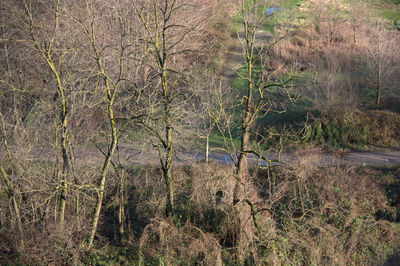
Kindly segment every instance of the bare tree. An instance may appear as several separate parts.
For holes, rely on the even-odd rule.
[[[366,21],[367,16],[368,18],[366,3],[362,1],[354,1],[351,6],[350,23],[351,25],[353,42],[356,43],[357,41],[357,35],[359,35],[362,31],[361,32],[361,27]]]
[[[68,84],[68,76],[70,72],[66,71],[64,64],[66,57],[71,56],[72,49],[68,46],[67,37],[60,35],[60,13],[59,9],[60,1],[23,1],[24,11],[25,13],[22,21],[28,36],[27,45],[37,53],[43,61],[47,67],[48,71],[51,75],[51,84],[54,85],[54,89],[57,93],[55,100],[56,104],[56,108],[59,115],[58,120],[58,124],[61,132],[59,143],[63,163],[62,164],[59,203],[59,214],[58,221],[61,227],[63,226],[65,213],[67,192],[71,173],[71,162],[69,149],[68,128],[69,111],[71,107],[68,99],[71,92],[71,84]]]
[[[232,154],[232,158],[235,165],[237,175],[235,187],[233,195],[233,203],[237,212],[238,222],[238,229],[236,233],[236,243],[238,250],[239,260],[243,260],[246,248],[255,238],[255,224],[252,200],[249,194],[252,183],[249,176],[247,154],[253,154],[262,158],[264,156],[258,153],[252,148],[251,141],[252,128],[258,119],[266,115],[271,111],[276,111],[280,112],[285,110],[285,105],[291,98],[288,85],[291,79],[283,80],[275,78],[273,74],[265,68],[265,61],[268,50],[277,42],[286,36],[285,32],[275,40],[267,43],[267,33],[261,30],[268,17],[264,14],[264,10],[271,6],[271,1],[241,1],[239,4],[239,12],[241,12],[241,20],[243,28],[243,36],[240,40],[243,48],[244,66],[244,74],[238,73],[239,78],[245,81],[245,86],[242,93],[241,104],[240,142],[238,152]],[[261,66],[261,70],[257,70],[257,66]]]
[[[18,230],[17,234],[19,237],[19,247],[20,251],[24,251],[25,243],[24,230],[23,228],[20,210],[20,205],[18,202],[17,197],[20,193],[17,192],[17,190],[10,179],[4,167],[2,162],[0,160],[0,174],[5,185],[7,190],[7,195],[12,207],[12,209],[14,212],[16,222]],[[2,141],[2,147],[3,145],[7,155],[7,159],[9,164],[13,164],[14,160],[7,142],[7,133],[6,124],[3,116],[0,111],[0,117],[2,136],[1,135]]]
[[[124,82],[128,80],[127,76],[126,63],[132,44],[128,41],[130,26],[127,22],[128,17],[123,10],[122,2],[99,3],[87,0],[85,7],[86,9],[85,20],[75,14],[68,12],[70,16],[76,23],[86,37],[87,42],[83,46],[84,51],[88,54],[93,61],[93,73],[98,79],[98,85],[103,88],[109,126],[108,130],[109,142],[107,146],[107,150],[103,153],[105,157],[100,172],[99,184],[96,188],[97,194],[97,201],[93,215],[88,244],[88,248],[92,247],[98,224],[105,191],[107,176],[110,168],[113,163],[112,160],[118,144],[119,138],[118,126],[116,122],[115,105],[117,102],[118,94]],[[100,10],[109,9],[113,11],[102,13]]]
[[[395,69],[393,66],[395,63],[398,56],[397,49],[398,51],[398,45],[396,42],[396,33],[392,33],[387,31],[384,26],[383,22],[378,22],[376,29],[371,29],[369,41],[367,48],[367,63],[368,63],[370,72],[374,78],[373,79],[376,86],[376,96],[375,101],[376,105],[380,105],[382,91],[385,85],[389,83],[389,79]]]
[[[191,97],[190,87],[185,78],[184,67],[188,66],[187,55],[195,53],[194,48],[197,43],[191,43],[195,34],[205,22],[203,16],[193,14],[201,14],[201,1],[194,2],[181,0],[153,0],[147,3],[131,0],[132,4],[136,14],[141,22],[144,34],[143,39],[151,59],[149,66],[158,78],[152,80],[152,86],[148,87],[147,110],[153,110],[147,113],[146,118],[138,117],[134,120],[150,133],[159,144],[154,144],[158,151],[161,168],[167,191],[166,216],[174,215],[174,197],[173,178],[171,169],[176,151],[175,139],[178,127],[184,123],[182,119],[185,104]]]

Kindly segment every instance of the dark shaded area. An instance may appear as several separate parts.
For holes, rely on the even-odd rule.
[[[389,257],[387,261],[386,260],[384,264],[382,265],[386,266],[399,266],[400,264],[400,254],[396,254],[394,255]]]

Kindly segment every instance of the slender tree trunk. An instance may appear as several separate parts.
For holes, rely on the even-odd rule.
[[[164,105],[164,114],[165,136],[164,150],[165,152],[165,160],[162,164],[162,170],[167,192],[167,199],[166,208],[165,212],[167,217],[168,217],[174,214],[174,203],[173,186],[173,182],[171,172],[171,166],[173,159],[173,151],[172,132],[170,108],[170,102],[168,92],[166,62],[163,60],[162,67],[162,71],[161,78],[163,95]],[[163,56],[166,58],[166,55]]]
[[[118,195],[119,203],[118,217],[119,229],[119,234],[121,243],[125,242],[125,173],[122,169],[120,172],[119,187]]]
[[[70,164],[68,155],[67,150],[67,118],[66,101],[63,89],[62,87],[59,89],[61,97],[61,120],[62,124],[61,143],[61,147],[63,162],[62,172],[61,189],[59,205],[59,223],[61,228],[63,228],[64,224],[65,211],[66,205],[66,200],[68,185],[68,180],[70,169]],[[61,86],[61,82],[60,85]]]
[[[376,101],[376,105],[379,105],[380,104],[381,90],[381,71],[380,64],[378,64],[377,82],[377,92]]]
[[[107,93],[109,97],[108,111],[110,127],[111,135],[111,143],[108,150],[101,172],[99,185],[97,189],[98,197],[94,214],[93,215],[92,224],[88,244],[88,249],[92,249],[94,237],[97,230],[97,227],[100,215],[101,208],[103,200],[106,180],[107,175],[113,154],[114,154],[117,144],[118,137],[117,133],[117,129],[114,117],[113,109],[113,105],[114,93],[112,97],[111,90],[108,83],[108,79],[106,77],[106,85]]]
[[[3,166],[3,165],[0,164],[0,172],[6,185],[8,191],[7,192],[8,197],[11,202],[15,217],[17,225],[18,231],[19,243],[19,247],[20,251],[24,250],[24,234],[22,222],[21,218],[19,205],[16,198],[15,193],[15,191],[11,184],[9,180],[6,172]]]
[[[252,242],[254,238],[254,230],[251,217],[251,208],[247,202],[248,198],[246,194],[247,190],[246,186],[250,184],[247,161],[247,155],[246,153],[249,149],[250,143],[250,127],[252,123],[252,111],[251,106],[253,98],[253,83],[252,79],[253,63],[253,53],[254,35],[248,35],[249,33],[246,25],[245,24],[246,46],[247,84],[247,93],[245,103],[243,107],[242,116],[241,144],[239,158],[236,166],[237,168],[237,178],[234,190],[233,198],[236,214],[238,219],[237,224],[236,241],[238,260],[241,264],[243,262],[248,244]]]
[[[207,135],[206,138],[205,153],[205,161],[207,165],[209,162],[209,135]]]
[[[76,191],[75,194],[75,213],[77,220],[78,221],[79,221],[80,209],[80,198],[79,191]],[[77,187],[79,183],[76,177],[75,178],[74,182]]]
[[[173,215],[174,213],[174,198],[173,187],[172,176],[169,169],[164,168],[163,170],[163,174],[167,192],[167,199],[165,212],[167,218]]]

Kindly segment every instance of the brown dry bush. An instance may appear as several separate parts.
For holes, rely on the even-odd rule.
[[[311,157],[294,169],[278,168],[268,170],[252,169],[251,173],[254,179],[254,190],[258,195],[252,200],[258,238],[247,249],[247,262],[254,265],[273,264],[300,264],[335,265],[373,263],[383,263],[387,257],[394,253],[399,244],[399,232],[393,229],[389,221],[396,219],[396,210],[400,210],[396,195],[390,195],[392,201],[388,200],[389,186],[395,189],[398,184],[399,171],[394,170],[389,173],[366,168],[344,167],[316,167]],[[177,166],[174,170],[175,183],[176,217],[165,219],[163,211],[165,203],[163,184],[159,169],[152,167],[145,167],[129,171],[127,182],[128,200],[127,204],[130,236],[128,243],[139,256],[143,263],[163,263],[179,265],[186,265],[192,263],[207,265],[229,264],[235,261],[232,246],[234,236],[236,219],[232,210],[232,192],[234,185],[234,174],[231,167],[212,163],[208,165],[200,163],[198,164]],[[55,224],[48,222],[44,228],[34,224],[25,227],[27,248],[22,261],[39,264],[86,263],[91,261],[79,245],[86,235],[80,232],[88,232],[86,217],[90,217],[89,213],[83,214],[92,208],[86,204],[82,208],[83,221],[77,221],[73,214],[68,212],[65,230],[61,233]],[[111,177],[107,189],[109,195],[105,201],[105,210],[98,236],[98,243],[114,245],[112,228],[116,214],[113,210],[116,205],[114,195],[117,184]],[[12,235],[1,229],[0,234],[5,240],[0,247],[7,245],[12,239]],[[35,199],[28,197],[29,202],[38,201],[40,197]],[[91,191],[85,191],[89,198]],[[1,217],[8,215],[2,212]],[[3,247],[2,252],[8,252]],[[377,176],[384,177],[377,180]],[[105,262],[107,257],[103,254]]]
[[[277,263],[331,265],[382,263],[399,248],[399,232],[393,229],[388,221],[380,219],[377,214],[388,209],[387,195],[381,185],[375,180],[375,176],[384,175],[380,171],[358,168],[326,167],[322,168],[314,167],[309,164],[300,166],[293,170],[283,169],[273,172],[277,184],[282,183],[287,184],[284,196],[272,205],[272,214],[277,226],[276,232],[272,234],[264,241],[266,249],[264,257],[274,258]]]
[[[217,239],[216,240],[212,234],[203,232],[201,229],[187,223],[183,226],[178,228],[169,221],[161,218],[155,218],[147,225],[139,241],[139,251],[146,259],[148,264],[152,260],[154,262],[178,265],[185,265],[193,263],[207,265],[222,265],[221,256],[221,249]]]
[[[253,202],[257,234],[255,242],[247,247],[247,262],[255,265],[270,264],[321,264],[382,263],[399,248],[399,232],[393,229],[387,218],[389,213],[393,213],[396,202],[389,203],[385,187],[386,181],[377,182],[375,176],[386,176],[383,172],[366,168],[344,167],[335,166],[319,167],[308,158],[308,162],[293,169],[279,168],[269,171],[264,170],[252,171],[259,200]],[[158,173],[150,168],[134,176],[136,191],[142,191],[141,204],[136,205],[136,212],[147,216],[147,220],[142,222],[143,229],[136,235],[143,261],[148,262],[163,262],[175,264],[200,263],[207,264],[216,259],[233,264],[235,255],[231,246],[234,241],[235,217],[231,205],[232,196],[231,192],[234,182],[231,170],[228,166],[196,164],[175,169],[177,217],[166,220],[162,218],[163,200],[161,193],[162,181],[142,177]],[[219,191],[224,191],[224,198],[217,198]],[[217,253],[206,253],[214,249]]]
[[[135,174],[134,181],[135,192],[130,195],[130,199],[141,199],[128,204],[136,205],[130,207],[134,212],[134,217],[141,220],[133,222],[138,226],[143,226],[134,237],[138,239],[144,258],[158,258],[173,263],[182,264],[193,262],[209,265],[210,261],[221,260],[220,255],[224,261],[232,261],[235,241],[238,223],[238,218],[232,203],[235,183],[234,174],[229,166],[223,166],[212,163],[208,165],[201,163],[179,167],[174,170],[176,216],[169,220],[163,218],[162,208],[165,203],[162,199],[162,183],[158,176],[152,176],[158,170],[146,169]],[[271,219],[267,211],[256,213],[256,222],[264,225],[263,230]],[[248,251],[254,262],[257,258],[254,247],[249,246]],[[254,208],[259,208],[264,205],[261,201],[253,201]],[[191,254],[187,248],[197,246],[196,253]],[[217,249],[215,254],[210,252],[211,248]],[[256,195],[256,188],[249,188],[255,192],[251,193]],[[229,251],[220,254],[221,250]],[[266,217],[270,219],[262,221]],[[254,199],[260,198],[255,195]]]
[[[65,223],[64,228],[60,229],[57,219],[58,204],[57,179],[55,175],[56,162],[40,162],[19,158],[16,169],[22,174],[14,180],[18,188],[17,193],[17,198],[20,208],[23,227],[25,247],[22,251],[18,246],[19,239],[12,226],[13,218],[9,206],[9,201],[0,194],[2,215],[0,215],[0,234],[2,239],[0,247],[0,263],[43,265],[52,264],[56,265],[65,264],[73,264],[80,261],[80,257],[83,250],[82,245],[86,239],[90,223],[90,216],[94,202],[93,198],[94,192],[90,187],[81,184],[90,184],[93,178],[93,166],[85,165],[76,167],[75,172],[77,179],[75,184],[70,184],[70,190],[67,196],[69,201],[65,215]],[[79,202],[79,210],[77,208]]]
[[[174,169],[175,197],[177,224],[183,224],[189,222],[205,231],[213,232],[221,237],[225,234],[227,229],[225,220],[230,210],[233,196],[234,178],[232,171],[229,167],[213,164],[208,165],[200,164],[194,164],[189,166],[184,166]],[[164,195],[163,183],[158,169],[149,168],[145,168],[131,173],[129,199],[131,218],[135,219],[136,231],[136,236],[140,236],[144,226],[152,219],[156,217],[163,217]]]
[[[349,27],[347,24],[339,25],[344,29],[337,33],[340,37],[335,37],[331,44],[327,44],[323,36],[311,26],[301,28],[294,36],[276,45],[273,49],[270,64],[272,68],[276,68],[282,65],[290,66],[296,64],[302,73],[310,73],[312,77],[307,80],[305,84],[301,84],[303,88],[298,93],[313,100],[317,108],[324,108],[336,105],[353,105],[357,103],[356,98],[358,87],[357,79],[353,76],[358,68],[357,58],[358,58],[361,50],[356,49],[349,39]]]

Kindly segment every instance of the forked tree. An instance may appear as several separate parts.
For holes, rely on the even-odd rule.
[[[148,92],[147,107],[148,113],[143,116],[134,117],[135,122],[143,127],[156,140],[152,145],[156,147],[166,188],[167,199],[165,212],[166,216],[174,215],[174,193],[173,176],[171,172],[172,166],[176,152],[176,142],[177,130],[181,125],[183,114],[183,108],[191,97],[190,87],[185,78],[185,69],[188,65],[186,61],[188,55],[195,54],[194,48],[196,44],[191,42],[201,26],[205,23],[205,19],[202,15],[202,6],[201,1],[171,0],[159,0],[145,1],[131,0],[134,11],[141,22],[143,34],[142,39],[149,55],[149,68],[153,70],[156,76],[150,81],[152,85],[146,87]]]
[[[68,87],[67,81],[69,72],[65,69],[64,64],[66,57],[70,56],[72,50],[68,45],[66,36],[61,34],[60,23],[60,1],[27,1],[23,1],[23,5],[25,14],[22,18],[24,29],[29,37],[26,41],[27,46],[38,54],[47,67],[47,71],[51,74],[51,79],[50,83],[54,85],[54,89],[57,93],[56,102],[56,108],[59,115],[57,124],[61,131],[59,143],[62,159],[62,166],[60,184],[59,208],[58,223],[63,228],[65,214],[68,185],[70,178],[71,164],[68,139],[68,123],[69,115],[68,110],[70,109],[68,97],[71,92],[71,86]]]
[[[235,208],[238,221],[236,236],[236,243],[239,261],[243,260],[247,247],[256,237],[253,205],[249,191],[251,191],[251,182],[248,170],[248,155],[251,154],[263,159],[267,159],[251,147],[253,127],[258,119],[265,116],[272,111],[284,111],[286,103],[292,99],[290,94],[288,84],[292,81],[290,77],[284,80],[274,77],[273,73],[265,68],[265,60],[269,49],[277,42],[286,36],[285,32],[279,35],[279,37],[275,40],[268,39],[266,32],[262,30],[265,23],[270,17],[266,15],[265,11],[274,4],[270,1],[258,0],[251,1],[239,1],[238,8],[241,15],[241,22],[243,30],[240,40],[243,50],[244,66],[242,72],[237,72],[238,77],[243,80],[245,85],[241,89],[241,93],[240,105],[241,109],[239,146],[238,150],[231,154],[236,170],[236,181],[233,196],[233,204]]]
[[[71,20],[75,22],[77,26],[86,38],[83,42],[81,48],[91,61],[92,75],[96,78],[95,82],[97,87],[101,88],[103,92],[103,100],[105,104],[105,111],[108,122],[108,127],[107,131],[108,141],[106,150],[102,151],[104,155],[104,159],[100,171],[98,183],[95,189],[97,193],[97,198],[93,214],[91,227],[89,235],[88,244],[89,250],[92,246],[97,229],[105,193],[107,177],[113,164],[113,159],[119,140],[119,132],[116,120],[116,106],[118,103],[118,94],[123,88],[129,79],[127,76],[128,56],[131,52],[133,45],[129,40],[130,33],[129,31],[133,25],[128,23],[129,16],[124,13],[123,3],[119,1],[105,2],[100,2],[88,0],[83,5],[84,10],[82,14],[80,9],[71,10],[67,9],[65,11]]]

